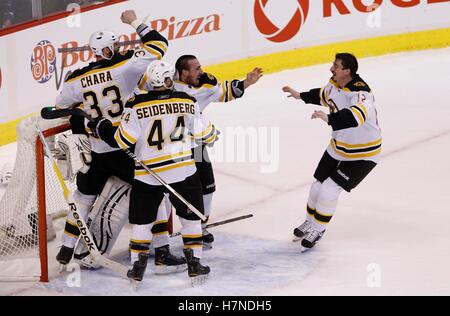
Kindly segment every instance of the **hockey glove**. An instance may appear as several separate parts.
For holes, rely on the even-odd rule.
[[[94,137],[103,139],[102,136],[102,129],[109,125],[113,126],[112,125],[111,121],[103,117],[98,117],[92,121],[88,122],[87,126],[91,129],[92,134]]]

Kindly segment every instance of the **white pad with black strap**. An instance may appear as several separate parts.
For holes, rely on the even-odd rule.
[[[86,221],[91,233],[101,255],[109,255],[123,227],[128,220],[129,210],[129,203],[131,188],[129,184],[116,177],[110,177],[105,185],[102,192],[98,197]],[[74,253],[74,257],[80,261],[85,266],[90,267],[94,267],[91,263],[87,248],[84,243],[79,242]]]
[[[71,180],[79,172],[86,173],[89,169],[90,164],[92,159],[91,154],[91,147],[90,142],[88,136],[81,134],[63,134],[58,137],[58,143],[59,148],[65,153],[68,164],[68,175]]]

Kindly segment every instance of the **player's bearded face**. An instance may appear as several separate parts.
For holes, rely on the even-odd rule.
[[[199,85],[199,80],[201,76],[203,73],[203,71],[200,64],[197,59],[194,59],[189,61],[189,72],[187,76],[187,80],[189,84],[195,86]]]

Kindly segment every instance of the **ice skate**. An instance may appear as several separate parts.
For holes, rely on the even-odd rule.
[[[127,276],[130,279],[132,287],[135,289],[137,288],[139,284],[143,279],[147,265],[148,257],[149,257],[147,253],[141,252],[138,256],[138,260],[133,263],[133,268],[128,271]]]
[[[302,252],[302,253],[307,251],[314,247],[317,242],[321,239],[325,231],[319,231],[312,229],[311,229],[304,237],[301,242]]]
[[[210,269],[208,266],[204,266],[200,263],[200,259],[195,257],[194,257],[192,249],[184,249],[183,251],[187,260],[188,268],[188,274],[191,280],[191,285],[194,287],[205,283],[209,273],[210,273]]]
[[[295,228],[293,232],[294,236],[293,241],[296,242],[302,240],[302,239],[312,228],[311,229],[311,224],[307,221],[306,221],[299,226]]]
[[[168,245],[156,248],[155,249],[155,274],[167,274],[179,272],[186,271],[188,267],[186,259],[182,257],[176,256],[171,254]]]
[[[66,265],[71,261],[74,250],[74,248],[67,247],[63,245],[60,249],[56,257],[56,259],[60,264],[60,266],[59,271],[62,272],[65,268]]]

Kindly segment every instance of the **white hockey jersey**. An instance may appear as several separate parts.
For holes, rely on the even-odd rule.
[[[139,81],[148,66],[152,61],[163,57],[167,49],[168,43],[166,39],[157,32],[142,24],[138,29],[138,32],[144,45],[144,49],[130,50],[115,54],[111,60],[103,60],[91,63],[84,68],[75,70],[66,80],[61,93],[57,96],[56,103],[56,108],[69,108],[81,103],[83,104],[83,109],[94,118],[100,116],[105,117],[117,125],[124,110],[124,106],[128,99],[132,96]],[[117,150],[117,148],[113,148],[99,138],[94,138],[91,134],[90,139],[92,151],[98,153],[102,153]]]
[[[378,124],[377,113],[374,103],[374,97],[368,85],[357,75],[354,79],[343,88],[340,88],[331,78],[327,85],[320,89],[314,89],[308,92],[301,94],[301,98],[308,103],[314,103],[330,108],[329,123],[333,129],[331,142],[326,151],[335,159],[343,161],[360,160],[370,160],[376,162],[378,161],[382,143],[381,130]]]
[[[174,89],[178,91],[182,91],[194,97],[197,101],[201,112],[212,102],[228,102],[241,97],[244,93],[243,84],[240,84],[239,80],[226,81],[220,82],[212,75],[207,73],[203,73],[199,80],[200,82],[198,86],[193,86],[178,80],[175,81]],[[148,81],[148,79],[145,74],[140,81],[139,85],[139,89],[149,91],[152,89]]]
[[[186,139],[186,129],[198,143],[211,144],[216,140],[217,134],[215,127],[200,114],[200,110],[194,98],[186,93],[170,90],[163,91],[152,91],[132,97],[128,102],[120,124],[114,135],[114,141],[122,148],[127,148],[135,144],[135,153],[137,158],[158,174],[168,183],[173,183],[182,181],[195,173],[196,169],[191,149],[190,139]],[[135,165],[135,179],[151,185],[161,185],[140,164]]]

